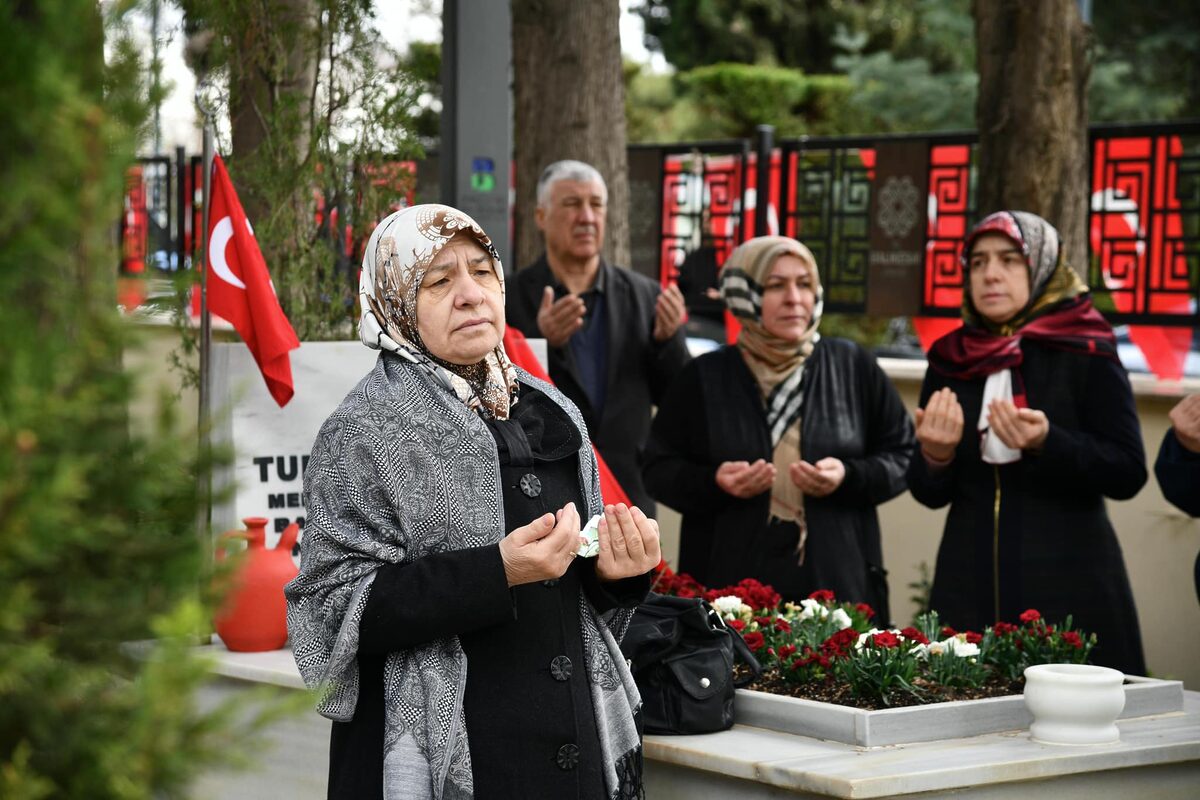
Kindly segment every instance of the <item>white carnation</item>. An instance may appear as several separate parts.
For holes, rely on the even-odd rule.
[[[978,645],[966,642],[961,635],[944,640],[948,651],[958,657],[971,657],[979,655],[980,651]]]
[[[752,609],[748,606],[736,595],[726,595],[713,601],[712,605],[721,616],[725,621],[742,618],[743,615],[751,613]]]

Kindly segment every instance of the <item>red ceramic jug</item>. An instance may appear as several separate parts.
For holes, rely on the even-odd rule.
[[[290,555],[300,528],[296,522],[288,526],[273,549],[265,548],[265,528],[269,520],[261,517],[243,518],[247,531],[228,531],[221,537],[223,542],[230,538],[245,538],[248,544],[245,553],[239,556],[241,561],[231,579],[221,608],[214,620],[215,630],[230,651],[254,652],[280,649],[287,644],[286,605],[283,587],[299,573]],[[224,549],[218,548],[218,561],[223,557]]]

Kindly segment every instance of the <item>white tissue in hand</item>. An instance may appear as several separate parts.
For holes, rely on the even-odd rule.
[[[598,527],[603,515],[594,515],[587,523],[580,532],[582,538],[587,541],[582,542],[576,552],[580,556],[587,558],[598,556],[600,549]]]

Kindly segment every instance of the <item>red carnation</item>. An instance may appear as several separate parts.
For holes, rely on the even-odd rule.
[[[923,645],[927,645],[930,643],[927,637],[914,627],[909,626],[901,630],[901,635],[905,638],[909,640],[915,641]]]
[[[787,633],[792,631],[790,624],[784,618],[777,618],[774,622],[774,627],[776,631]]]
[[[1062,634],[1063,641],[1075,648],[1079,649],[1083,647],[1083,643],[1079,634],[1073,631],[1067,631]]]
[[[757,651],[763,648],[765,644],[765,641],[762,633],[758,632],[751,632],[744,634],[743,639],[752,651]]]
[[[873,634],[872,640],[875,646],[886,648],[894,648],[899,646],[900,640],[896,635],[887,631]]]
[[[874,617],[875,613],[874,609],[869,605],[865,603],[857,603],[855,609],[869,619],[870,618]]]
[[[830,604],[834,602],[835,597],[832,591],[825,589],[820,590],[816,590],[809,595],[809,598],[823,604]]]
[[[965,641],[970,644],[979,644],[982,640],[982,635],[976,632],[969,631],[965,633]]]
[[[726,624],[730,627],[739,632],[745,631],[746,624],[743,620],[739,619],[728,620]]]
[[[768,616],[754,616],[753,621],[763,628],[769,627],[772,623],[772,618]]]
[[[949,626],[944,626],[941,630],[941,635],[943,639],[953,637],[957,635],[957,631],[953,628]]]
[[[789,657],[794,654],[796,650],[796,646],[791,644],[787,644],[779,647],[778,652],[779,659],[784,659]]]
[[[1027,624],[1035,622],[1041,618],[1041,614],[1035,609],[1031,608],[1020,614],[1020,621]]]
[[[845,628],[833,634],[822,644],[821,648],[823,652],[830,652],[841,655],[849,647],[857,642],[859,634],[852,628]]]
[[[1015,632],[1019,630],[1018,626],[1003,621],[995,623],[993,627],[993,632],[998,636],[1007,635]]]

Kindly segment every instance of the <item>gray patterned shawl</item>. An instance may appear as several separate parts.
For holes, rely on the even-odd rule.
[[[392,353],[384,352],[371,372],[353,389],[319,431],[305,476],[306,521],[300,575],[287,586],[288,624],[296,662],[307,685],[320,690],[319,713],[340,722],[353,718],[358,695],[357,644],[359,623],[376,569],[384,563],[411,562],[431,553],[498,543],[505,533],[497,449],[484,421],[434,375]],[[450,636],[388,655],[385,668],[384,798],[466,799],[474,795],[463,704],[468,663],[457,636]],[[621,609],[601,619],[581,593],[580,613],[587,667],[609,796],[622,798],[629,787],[622,770],[640,744],[633,717],[641,698],[616,643],[623,635],[632,612]],[[590,516],[601,511],[596,465],[579,411],[557,390],[521,371],[519,381],[545,393],[568,413],[584,434],[579,456],[580,477]]]

